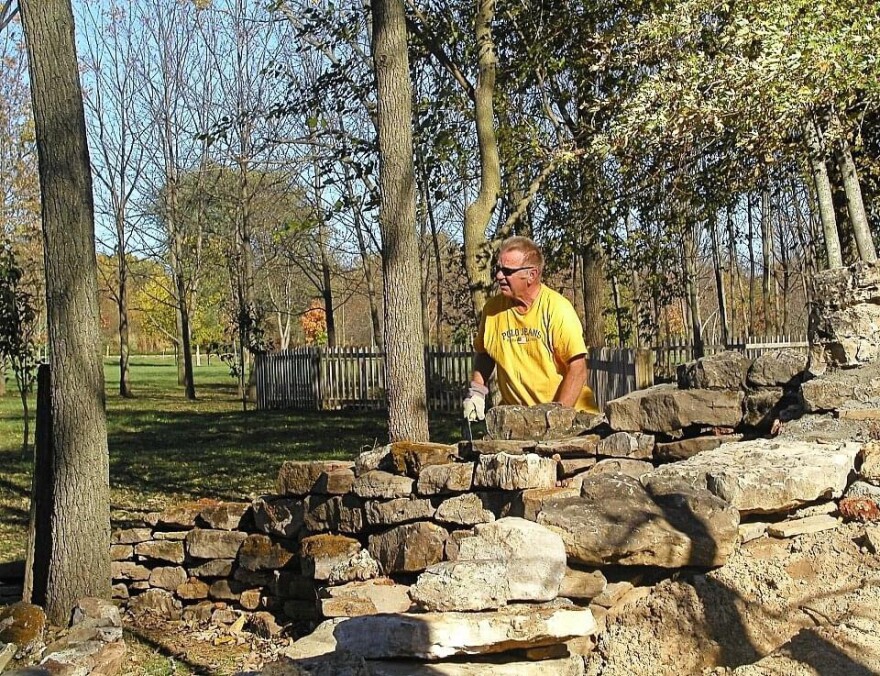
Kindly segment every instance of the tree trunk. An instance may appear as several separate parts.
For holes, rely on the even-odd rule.
[[[764,328],[765,334],[775,333],[775,319],[772,315],[771,308],[771,287],[770,289],[773,244],[770,206],[770,187],[765,187],[761,194],[761,217],[760,221],[762,248],[762,297]]]
[[[710,232],[712,251],[714,273],[715,277],[718,306],[718,312],[721,323],[721,341],[727,347],[730,343],[730,338],[728,320],[727,302],[724,281],[724,275],[721,252],[719,246],[717,230],[717,222],[714,214],[708,219],[707,226]]]
[[[588,347],[605,347],[604,317],[604,292],[605,288],[604,257],[597,244],[586,244],[581,256],[581,283],[584,302],[584,339]]]
[[[697,283],[696,254],[696,234],[692,227],[688,227],[684,239],[684,245],[682,250],[688,310],[693,344],[693,358],[698,359],[704,356],[705,352],[702,330],[702,322],[699,304],[699,291]]]
[[[117,247],[118,284],[117,303],[119,344],[120,348],[119,363],[120,374],[119,393],[121,397],[127,398],[132,396],[130,381],[129,356],[129,345],[128,292],[127,278],[128,272],[124,249],[121,247]],[[120,238],[118,234],[118,243],[125,237]]]
[[[747,194],[747,216],[749,267],[748,292],[749,330],[749,335],[755,335],[754,289],[754,285],[756,268],[756,263],[754,243],[754,222],[751,196]]]
[[[829,269],[843,266],[841,247],[837,226],[833,201],[833,192],[824,158],[818,133],[815,123],[811,120],[805,126],[805,135],[808,140],[810,169],[815,189],[820,219],[824,236],[826,256]]]
[[[877,256],[867,218],[858,176],[850,147],[847,141],[843,139],[835,151],[835,156],[845,192],[849,217],[860,260],[871,263],[876,262]]]
[[[45,583],[35,581],[34,589],[45,590],[45,596],[31,599],[45,608],[50,623],[66,627],[75,601],[86,596],[110,597],[110,562],[109,467],[104,401],[104,385],[100,343],[97,272],[91,176],[70,0],[21,0],[20,6],[27,48],[39,167],[44,247],[48,341],[51,365],[51,441],[54,476],[49,521],[36,524],[36,530],[52,532],[47,549],[34,555],[45,558]]]
[[[425,441],[428,437],[424,349],[420,337],[420,319],[419,275],[415,273],[419,264],[419,254],[415,226],[415,187],[412,145],[412,87],[409,68],[403,0],[374,0],[371,6],[373,22],[373,55],[377,84],[377,111],[381,194],[379,219],[383,237],[384,258],[385,342],[389,419],[389,436],[392,441],[402,440]]]
[[[492,251],[486,239],[486,232],[501,191],[500,162],[494,124],[494,111],[493,98],[496,74],[497,61],[491,28],[495,6],[494,0],[479,0],[475,18],[475,30],[478,55],[478,81],[475,93],[475,119],[480,161],[480,184],[478,196],[465,210],[463,237],[464,241],[465,263],[475,316],[479,317],[491,287],[490,266]]]

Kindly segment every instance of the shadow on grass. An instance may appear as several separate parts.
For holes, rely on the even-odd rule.
[[[388,434],[385,412],[228,411],[145,411],[110,411],[109,422],[110,473],[112,488],[139,492],[169,494],[190,498],[207,497],[235,500],[273,491],[279,466],[286,460],[350,459],[363,449],[386,443]],[[456,424],[450,416],[432,416],[432,437],[440,441],[457,441]]]

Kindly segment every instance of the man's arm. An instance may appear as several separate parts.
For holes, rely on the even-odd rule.
[[[566,372],[556,394],[555,401],[569,407],[573,407],[577,401],[586,382],[587,376],[587,364],[585,355],[579,355],[571,359],[568,363]]]
[[[489,379],[495,368],[495,362],[489,354],[484,352],[476,352],[474,359],[474,368],[471,379],[474,383],[484,387],[488,387]]]

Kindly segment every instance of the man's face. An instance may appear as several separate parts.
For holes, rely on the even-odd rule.
[[[537,278],[537,269],[525,262],[525,254],[519,251],[509,250],[501,253],[494,268],[494,278],[502,295],[515,299],[521,299],[525,297],[526,292]]]

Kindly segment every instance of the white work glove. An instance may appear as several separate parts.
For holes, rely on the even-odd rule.
[[[473,381],[471,381],[468,394],[463,401],[463,417],[470,422],[485,420],[485,398],[488,393],[488,388]]]

